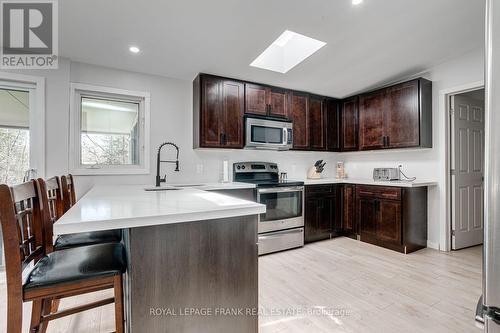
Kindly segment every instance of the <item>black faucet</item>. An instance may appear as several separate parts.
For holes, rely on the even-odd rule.
[[[165,142],[159,146],[157,155],[156,186],[156,187],[160,187],[161,182],[166,182],[166,174],[162,179],[160,176],[160,164],[163,163],[175,163],[176,165],[175,171],[178,172],[179,170],[179,148],[175,143],[169,142]],[[177,153],[176,155],[176,159],[175,161],[169,160],[161,160],[160,157],[162,148],[167,145],[170,145],[176,148]]]

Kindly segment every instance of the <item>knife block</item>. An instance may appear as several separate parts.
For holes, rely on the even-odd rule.
[[[307,173],[307,178],[310,179],[321,179],[321,173],[319,173],[316,171],[316,167],[312,166],[314,167],[309,168],[309,169]]]

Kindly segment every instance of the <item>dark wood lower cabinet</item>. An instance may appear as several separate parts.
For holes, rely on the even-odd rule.
[[[355,199],[355,190],[356,186],[351,184],[346,184],[342,186],[342,198],[341,202],[342,208],[342,229],[344,236],[353,238],[357,238],[357,233],[358,231],[356,218]]]
[[[342,226],[340,216],[340,205],[339,186],[335,185],[315,185],[313,186],[306,186],[305,193],[305,218],[304,235],[306,243],[327,239],[341,235]]]
[[[359,240],[405,253],[409,253],[427,246],[427,187],[409,188],[402,188],[390,187],[357,185],[356,192],[357,222],[359,226]]]

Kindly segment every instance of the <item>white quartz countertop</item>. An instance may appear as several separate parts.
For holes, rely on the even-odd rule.
[[[86,194],[66,213],[54,224],[54,234],[58,235],[63,234],[138,227],[223,218],[260,214],[266,211],[265,205],[199,189],[186,187],[178,190],[156,191],[145,191],[146,185],[116,185],[114,186],[95,186]],[[222,189],[220,187],[210,189]],[[234,189],[239,187],[230,187]]]
[[[426,187],[435,186],[438,184],[436,181],[420,180],[418,179],[412,182],[403,180],[397,181],[375,181],[372,179],[348,178],[344,179],[330,178],[323,178],[321,179],[307,179],[303,180],[305,185],[326,184],[349,184],[372,185],[386,186],[403,187]]]
[[[178,187],[194,188],[202,190],[210,191],[215,190],[225,190],[246,189],[251,189],[256,188],[255,184],[239,182],[230,182],[226,183],[214,182],[202,182],[198,183],[194,182],[190,183],[168,184],[171,186]]]

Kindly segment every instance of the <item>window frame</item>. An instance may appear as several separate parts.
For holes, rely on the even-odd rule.
[[[69,172],[75,175],[117,175],[150,174],[150,92],[133,91],[115,88],[93,85],[77,83],[71,83],[70,104],[70,123]],[[139,154],[139,165],[94,165],[90,166],[81,164],[81,97],[110,99],[120,101],[139,103],[139,145],[140,149]]]

